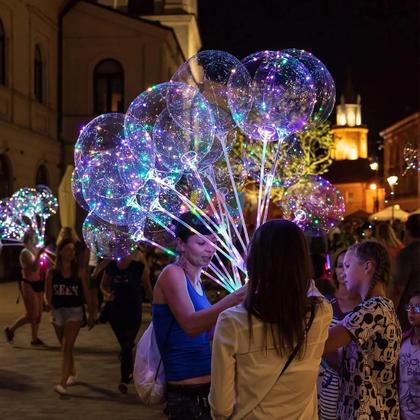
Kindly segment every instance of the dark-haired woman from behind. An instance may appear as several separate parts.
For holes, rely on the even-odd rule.
[[[331,307],[322,297],[308,297],[311,286],[311,263],[308,248],[303,232],[293,223],[285,220],[272,220],[259,228],[254,234],[247,259],[247,266],[249,279],[247,296],[244,303],[222,312],[217,321],[213,344],[210,402],[213,419],[279,419],[314,419],[318,418],[316,385],[320,362],[332,316]]]

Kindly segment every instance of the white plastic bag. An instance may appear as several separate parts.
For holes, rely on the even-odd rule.
[[[163,364],[161,361],[161,355],[158,348],[152,322],[147,328],[137,344],[135,361],[133,374],[133,378],[136,389],[141,400],[144,404],[149,405],[158,404],[164,402],[166,381]]]

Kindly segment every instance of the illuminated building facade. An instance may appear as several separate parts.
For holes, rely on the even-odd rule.
[[[325,177],[337,187],[343,195],[346,206],[346,216],[361,210],[368,213],[373,213],[382,209],[384,200],[384,189],[380,184],[378,176],[378,167],[372,164],[368,158],[368,129],[362,121],[361,95],[356,95],[349,79],[343,94],[340,98],[340,102],[336,107],[336,123],[331,130],[335,138],[335,143],[332,155],[334,161]]]

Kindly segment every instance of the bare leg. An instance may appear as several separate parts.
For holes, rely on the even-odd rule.
[[[62,344],[63,340],[64,328],[64,326],[58,326],[54,324],[53,324],[55,331],[56,336],[60,344]]]
[[[25,314],[18,318],[9,328],[13,333],[19,328],[28,323],[32,323],[32,321],[37,317],[36,303],[34,302],[35,294],[30,286],[22,282],[21,293],[24,305],[26,311]]]
[[[70,321],[65,323],[64,329],[62,349],[63,356],[62,371],[61,381],[60,383],[65,389],[68,378],[72,373],[74,366],[73,350],[75,342],[81,327],[81,322],[75,321]]]
[[[27,314],[24,315],[23,315],[14,322],[9,328],[13,333],[19,328],[24,325],[30,322]]]
[[[32,340],[34,340],[38,339],[38,333],[39,327],[41,320],[43,304],[43,298],[42,293],[36,293],[32,291],[33,295],[32,300],[33,298],[33,316],[31,324],[32,334]]]

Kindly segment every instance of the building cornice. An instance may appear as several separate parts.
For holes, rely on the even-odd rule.
[[[420,124],[420,112],[417,112],[399,121],[391,126],[380,132],[379,131],[379,135],[382,137],[386,137],[388,136],[398,129],[415,122],[416,122],[417,119],[419,124]]]

